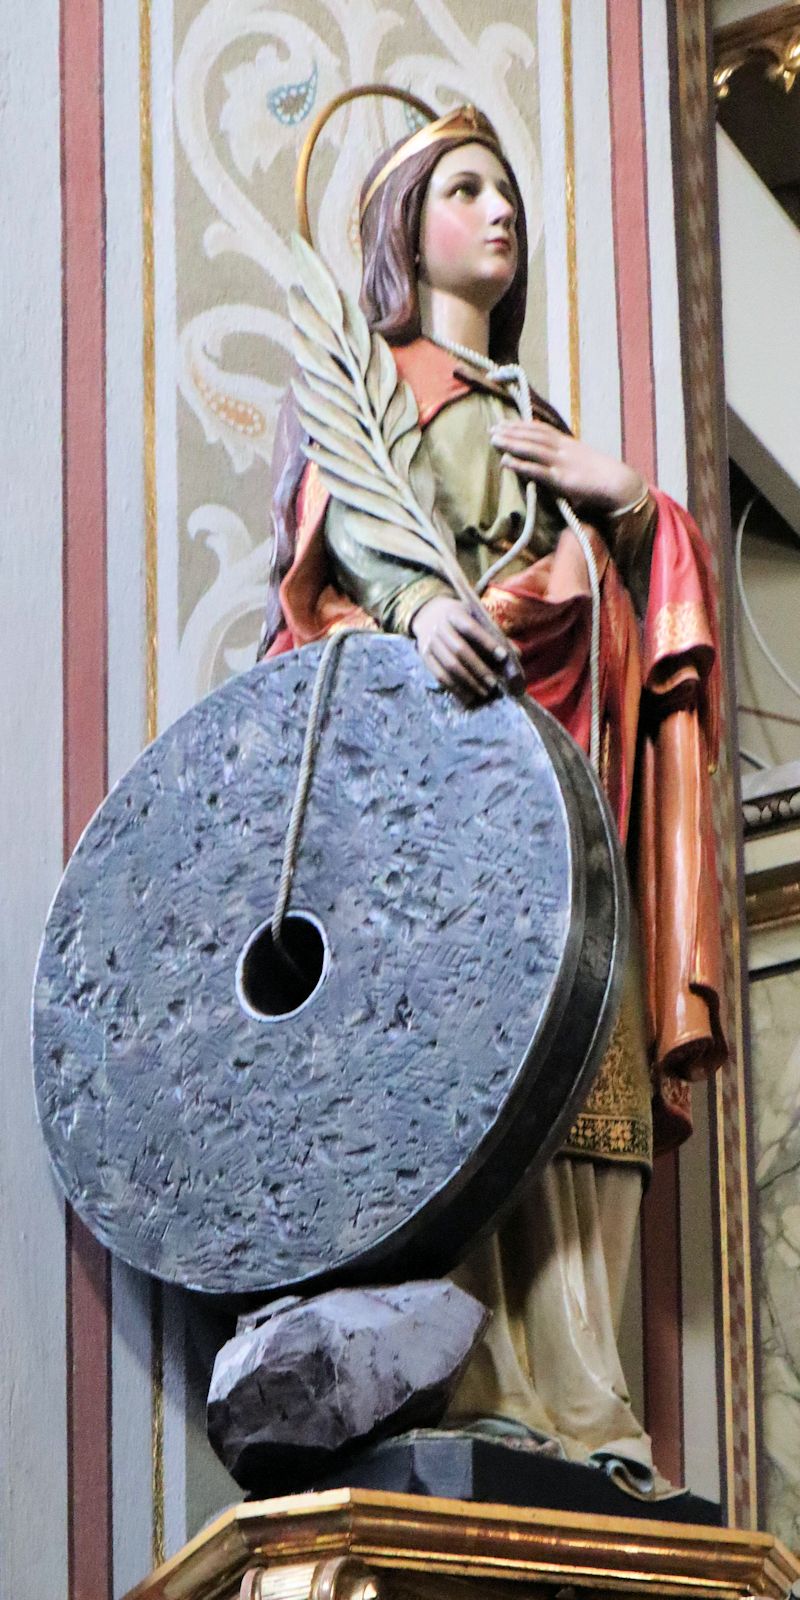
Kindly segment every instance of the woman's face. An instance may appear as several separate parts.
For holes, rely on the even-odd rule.
[[[507,170],[495,154],[484,145],[472,142],[448,151],[439,161],[430,178],[421,216],[419,248],[419,276],[433,289],[444,290],[491,312],[513,282],[517,268],[516,201]]]

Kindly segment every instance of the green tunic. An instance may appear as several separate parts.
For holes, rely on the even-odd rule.
[[[429,461],[437,487],[435,509],[454,534],[459,562],[472,585],[520,535],[525,515],[525,496],[516,473],[500,467],[500,452],[490,442],[491,427],[518,416],[515,406],[493,393],[476,390],[445,406],[424,430],[419,450]],[[325,538],[338,587],[365,610],[384,631],[408,633],[415,612],[431,597],[452,592],[446,580],[385,554],[370,550],[352,533],[352,513],[342,501],[331,500],[326,517]],[[655,507],[651,502],[632,518],[605,520],[601,530],[611,546],[615,561],[640,613],[645,608]],[[528,550],[502,570],[505,579],[554,550],[564,523],[549,492],[539,490],[534,531]]]
[[[490,428],[518,414],[512,404],[489,392],[475,391],[444,407],[425,429],[419,449],[429,461],[437,487],[435,509],[455,535],[459,563],[472,585],[520,535],[525,517],[525,496],[516,474],[500,467],[500,453],[489,441]],[[453,593],[445,580],[393,558],[368,549],[352,535],[350,509],[340,501],[330,501],[324,533],[338,585],[378,622],[383,631],[408,633],[414,613],[433,595]],[[554,548],[563,522],[549,495],[538,495],[534,535],[529,550],[503,570],[503,577],[511,576]]]

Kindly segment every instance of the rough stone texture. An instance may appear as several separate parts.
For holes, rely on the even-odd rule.
[[[484,1306],[450,1282],[418,1282],[395,1288],[337,1290],[276,1313],[258,1327],[237,1334],[217,1355],[208,1400],[208,1430],[212,1445],[238,1483],[258,1496],[307,1488],[316,1474],[328,1472],[342,1451],[374,1441],[394,1429],[439,1421],[458,1378],[489,1318]]]
[[[538,707],[503,699],[469,713],[434,685],[407,640],[365,635],[344,640],[327,700],[291,904],[318,917],[330,948],[327,975],[308,1005],[279,1022],[251,1015],[237,995],[237,962],[247,942],[273,909],[319,646],[257,666],[211,695],[164,733],[119,783],[87,829],[67,869],[48,921],[34,989],[34,1062],[39,1113],[56,1171],[71,1202],[100,1240],[136,1266],[209,1293],[255,1294],[335,1280],[427,1276],[448,1269],[473,1233],[489,1224],[529,1165],[552,1153],[589,1085],[613,1019],[627,912],[618,845],[589,767],[565,732]]]

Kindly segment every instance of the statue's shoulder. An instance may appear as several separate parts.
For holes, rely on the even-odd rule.
[[[442,408],[470,392],[470,384],[457,372],[457,363],[449,352],[424,337],[420,337],[408,343],[392,347],[392,353],[400,377],[409,384],[417,402],[420,424],[424,428]]]
[[[504,399],[508,399],[508,389],[502,384],[495,383],[489,375],[479,372],[427,338],[420,337],[406,344],[392,347],[392,352],[400,377],[409,383],[417,401],[420,423],[423,428],[447,405],[478,390],[496,393]],[[565,432],[571,431],[566,423],[547,399],[531,389],[531,398],[534,417],[547,422]]]

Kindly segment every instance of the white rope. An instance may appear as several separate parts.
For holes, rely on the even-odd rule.
[[[589,758],[595,770],[599,771],[600,735],[600,588],[596,561],[589,536],[566,498],[557,495],[556,504],[565,522],[577,538],[586,562],[591,594],[592,612],[590,647],[590,735]],[[533,417],[530,385],[523,367],[515,363],[502,365],[462,344],[432,336],[432,341],[452,354],[486,372],[495,381],[508,384],[515,404],[524,420],[531,421]],[[535,485],[530,481],[526,489],[526,517],[521,535],[511,548],[483,574],[475,590],[480,596],[488,585],[528,545],[533,532],[536,504]]]
[[[299,842],[314,765],[317,746],[317,729],[332,658],[346,637],[363,630],[352,628],[337,631],[328,637],[317,668],[308,715],[295,793],[284,845],[284,851],[278,891],[271,921],[271,933],[274,946],[291,962],[282,940],[282,927],[291,891]]]
[[[528,547],[534,530],[536,511],[536,487],[530,480],[526,487],[526,513],[522,530],[514,544],[497,559],[481,576],[474,586],[477,595],[481,596],[501,571]]]

